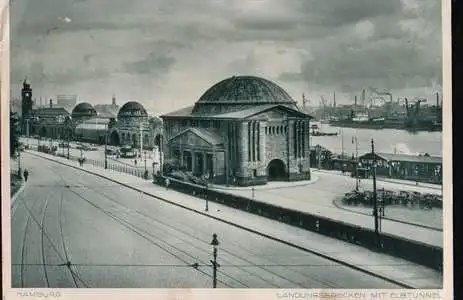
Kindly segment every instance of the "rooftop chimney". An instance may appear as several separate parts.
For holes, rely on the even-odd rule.
[[[50,97],[49,103],[51,109],[53,106],[53,102],[51,98]]]
[[[116,98],[114,94],[113,93],[112,100],[112,105],[115,106],[116,104]]]

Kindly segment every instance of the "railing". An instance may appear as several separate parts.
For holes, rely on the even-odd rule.
[[[148,179],[148,176],[146,174],[144,170],[140,170],[140,169],[123,164],[114,162],[107,161],[107,170],[109,170],[127,174],[130,175],[142,178],[143,179]],[[104,160],[103,160],[86,159],[84,163],[84,164],[88,164],[98,168],[104,168],[105,164]]]

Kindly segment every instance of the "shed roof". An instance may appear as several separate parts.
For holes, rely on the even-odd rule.
[[[433,156],[415,155],[397,154],[383,153],[379,152],[381,153],[375,153],[377,157],[379,157],[387,161],[411,162],[420,163],[431,163],[438,164],[442,163],[442,157]],[[371,152],[359,157],[362,158],[370,158],[372,153]]]

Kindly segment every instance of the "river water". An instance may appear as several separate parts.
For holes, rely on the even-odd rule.
[[[355,153],[355,145],[352,138],[357,137],[358,143],[358,154],[362,155],[371,151],[371,139],[374,139],[375,149],[376,152],[418,155],[427,153],[432,156],[442,156],[442,132],[424,132],[411,133],[404,130],[388,129],[381,129],[381,130],[340,127],[334,127],[327,124],[323,124],[320,131],[325,133],[338,132],[338,136],[311,136],[311,147],[319,144],[324,147],[337,154],[343,153],[350,156]]]

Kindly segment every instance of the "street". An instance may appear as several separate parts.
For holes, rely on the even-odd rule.
[[[209,218],[160,201],[98,177],[24,153],[23,165],[28,168],[31,176],[24,190],[12,204],[12,277],[13,287],[51,287],[55,288],[76,287],[111,288],[212,288],[212,248],[210,244],[213,233],[217,233],[220,244],[218,250],[218,287],[251,288],[395,288],[393,284],[328,260]],[[198,263],[197,270],[190,265]]]

